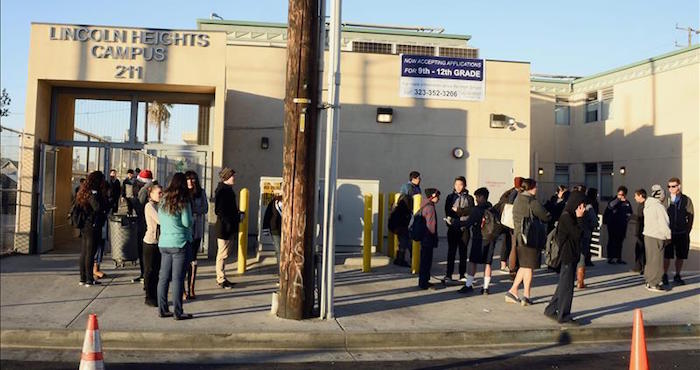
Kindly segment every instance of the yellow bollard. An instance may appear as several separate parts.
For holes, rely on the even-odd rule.
[[[239,211],[245,214],[239,224],[238,241],[238,274],[244,274],[246,270],[248,239],[249,204],[249,192],[247,188],[243,188],[240,192],[239,203]]]
[[[412,241],[412,261],[411,265],[412,273],[416,275],[419,271],[420,255],[420,250],[421,246],[419,241]],[[415,194],[417,195],[413,195],[413,214],[415,215],[420,209],[422,198],[420,194]]]
[[[383,226],[384,210],[384,194],[379,192],[378,197],[378,211],[377,234],[377,248],[376,252],[381,253],[383,249],[384,245],[384,240],[383,242],[384,234]]]
[[[391,258],[395,258],[396,236],[390,229],[388,235],[386,255]],[[388,205],[389,215],[394,208],[395,202],[395,195],[397,194],[393,193],[389,193]]]
[[[392,251],[392,255],[391,257],[395,259],[398,253],[399,245],[398,235],[394,233],[393,237],[394,241],[394,247]],[[398,204],[401,194],[399,193],[394,193],[394,198],[393,196],[394,201],[394,205]]]
[[[363,243],[363,272],[371,272],[371,257],[372,235],[372,194],[364,194],[364,220]]]

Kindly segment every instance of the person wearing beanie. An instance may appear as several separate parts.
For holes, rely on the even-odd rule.
[[[662,284],[663,276],[664,272],[663,268],[664,250],[666,244],[672,237],[670,228],[669,217],[663,204],[660,199],[664,199],[664,193],[660,185],[653,185],[651,193],[652,197],[647,197],[645,192],[638,191],[639,195],[635,194],[635,197],[640,197],[644,206],[643,210],[644,216],[644,229],[643,229],[646,263],[644,269],[644,276],[646,284],[646,289],[653,292],[664,292],[665,290]]]
[[[584,193],[579,191],[575,191],[570,194],[563,211],[560,217],[555,236],[559,245],[560,261],[561,263],[560,268],[559,279],[556,290],[544,312],[545,316],[561,323],[579,324],[571,315],[571,310],[573,298],[574,283],[574,272],[580,257],[580,241],[583,230],[583,218],[585,211],[585,203],[586,197]]]
[[[231,289],[235,284],[226,279],[225,268],[225,262],[228,257],[230,252],[235,251],[235,245],[238,235],[239,223],[243,216],[240,212],[236,200],[236,196],[233,187],[235,180],[235,170],[224,166],[219,173],[220,181],[215,191],[215,213],[217,217],[215,229],[217,240],[216,273],[216,279],[218,286],[224,289]]]
[[[421,241],[419,275],[419,288],[424,290],[430,288],[434,285],[429,282],[431,275],[431,271],[433,256],[433,249],[438,247],[438,243],[437,216],[435,204],[439,201],[440,191],[434,188],[429,188],[425,190],[425,199],[421,202],[420,215],[425,219],[425,229]]]
[[[484,265],[484,282],[481,290],[481,294],[488,295],[491,278],[491,267],[494,249],[494,242],[490,240],[485,240],[482,231],[482,223],[484,222],[487,210],[491,210],[492,206],[488,201],[489,192],[487,188],[483,187],[476,190],[474,194],[477,204],[471,211],[466,221],[460,224],[471,230],[471,249],[469,255],[469,263],[468,274],[465,280],[465,286],[460,289],[458,293],[467,294],[473,291],[473,284],[475,275],[479,265]]]
[[[137,177],[133,184],[134,197],[131,199],[135,213],[137,217],[137,246],[140,270],[140,275],[132,280],[132,283],[143,282],[144,270],[143,241],[147,228],[145,210],[152,184],[154,184],[153,175],[149,169],[144,169],[137,172]]]

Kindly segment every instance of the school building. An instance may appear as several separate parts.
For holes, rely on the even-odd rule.
[[[347,244],[353,246],[361,229],[362,193],[395,193],[413,169],[422,172],[423,187],[436,187],[449,194],[454,176],[465,175],[471,191],[487,185],[493,202],[512,185],[513,176],[531,176],[541,181],[543,197],[556,182],[595,185],[608,197],[608,189],[623,183],[633,188],[659,183],[674,175],[682,178],[684,191],[700,204],[698,152],[698,78],[700,49],[693,47],[591,77],[574,79],[531,78],[529,62],[483,59],[467,35],[365,25],[345,25],[342,36],[339,153],[338,229],[348,230]],[[27,87],[26,122],[21,146],[13,249],[23,254],[74,248],[78,245],[66,218],[74,187],[90,171],[116,169],[122,180],[128,168],[150,168],[161,182],[177,171],[192,169],[198,171],[211,198],[222,165],[236,169],[236,189],[250,189],[250,233],[257,236],[261,194],[281,177],[287,29],[285,24],[208,20],[199,19],[196,30],[180,30],[32,23]],[[472,84],[456,91],[414,87],[420,76],[407,76],[408,56],[454,63],[465,57],[480,67],[481,81],[470,71],[459,78]],[[209,222],[216,220],[211,206]],[[698,231],[691,238],[697,247]]]

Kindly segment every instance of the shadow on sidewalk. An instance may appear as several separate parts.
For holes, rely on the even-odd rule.
[[[565,332],[561,332],[557,341],[557,343],[516,351],[502,355],[484,358],[462,360],[448,364],[426,367],[416,368],[422,370],[437,370],[472,367],[476,367],[490,363],[502,361],[530,354],[537,352],[568,345],[572,342],[569,333]],[[576,365],[573,363],[567,363],[567,366],[571,366]]]

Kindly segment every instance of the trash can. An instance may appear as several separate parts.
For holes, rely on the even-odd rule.
[[[109,239],[111,247],[111,254],[117,268],[125,266],[125,262],[130,261],[136,261],[138,257],[137,243],[138,225],[137,217],[124,214],[114,214],[109,216]]]

